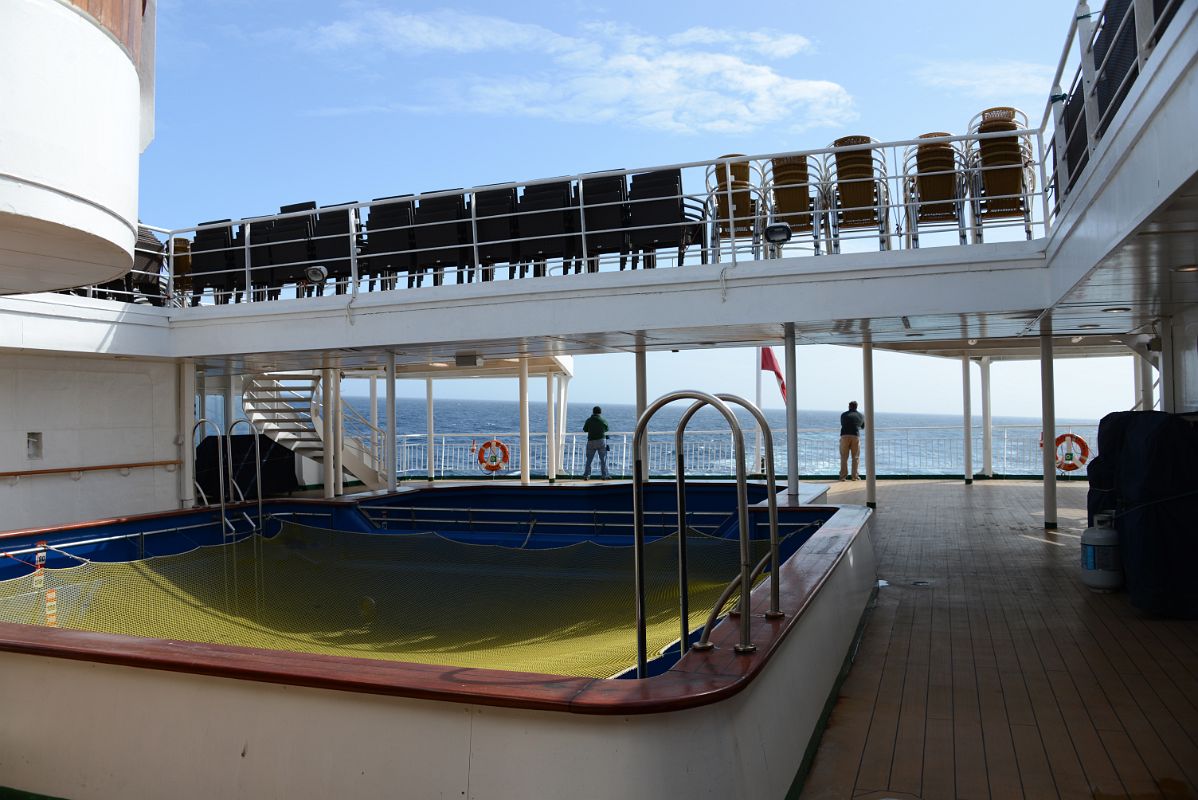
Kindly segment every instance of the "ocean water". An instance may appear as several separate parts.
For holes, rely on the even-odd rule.
[[[956,415],[877,412],[874,417],[878,475],[962,475],[964,462],[962,419]],[[478,445],[495,437],[505,443],[513,457],[506,472],[518,472],[519,405],[514,401],[436,399],[434,406],[433,470],[439,475],[482,474],[475,456]],[[735,460],[729,428],[719,412],[706,407],[689,424],[684,446],[688,472],[706,475],[733,474]],[[1039,422],[1036,418],[994,417],[993,464],[998,474],[1037,475],[1040,471]],[[838,473],[839,411],[799,409],[801,475],[828,475]],[[399,398],[395,423],[400,439],[400,474],[426,475],[428,468],[426,411],[423,399]],[[603,415],[610,425],[609,456],[613,474],[625,475],[631,472],[631,440],[637,417],[632,404],[603,404]],[[674,429],[689,403],[683,402],[664,407],[650,422],[650,469],[655,475],[674,471]],[[569,403],[559,473],[580,474],[585,443],[582,425],[591,412],[591,403]],[[546,409],[544,401],[529,403],[531,439],[530,464],[534,474],[545,470],[545,441]],[[764,413],[774,434],[776,470],[785,473],[784,409],[766,409]],[[1071,431],[1085,438],[1094,456],[1097,422],[1093,420],[1058,420],[1057,433]],[[738,409],[751,471],[758,438],[749,413]],[[980,473],[983,463],[981,418],[973,417],[973,470]],[[370,419],[369,398],[346,396],[346,400],[364,419]],[[347,434],[367,442],[370,433],[347,414]],[[378,420],[384,420],[384,400],[379,397]]]

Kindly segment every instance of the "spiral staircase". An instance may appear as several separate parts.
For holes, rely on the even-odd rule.
[[[262,373],[247,377],[243,391],[243,406],[246,417],[263,433],[276,442],[317,463],[323,464],[325,451],[323,436],[324,395],[320,371],[297,371],[281,373]],[[341,462],[344,472],[363,483],[367,489],[385,488],[387,482],[383,467],[382,445],[384,432],[342,400],[341,410],[346,429],[342,436]]]

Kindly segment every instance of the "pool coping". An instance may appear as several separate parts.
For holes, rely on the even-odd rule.
[[[588,714],[621,715],[659,713],[715,703],[743,691],[768,662],[858,536],[866,535],[873,511],[864,507],[819,505],[790,508],[833,511],[833,515],[781,569],[780,602],[786,616],[775,621],[764,616],[769,600],[769,582],[762,582],[751,594],[751,638],[758,648],[751,654],[734,653],[740,626],[723,620],[712,632],[713,650],[689,653],[664,674],[641,680],[613,680],[300,653],[0,623],[0,651],[305,687],[459,703]]]

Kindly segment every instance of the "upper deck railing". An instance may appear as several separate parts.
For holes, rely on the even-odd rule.
[[[110,299],[178,306],[268,301],[336,293],[412,291],[431,286],[710,263],[735,266],[739,261],[968,244],[1044,236],[1182,0],[1111,0],[1097,13],[1081,2],[1070,27],[1039,127],[1031,128],[1024,113],[1011,107],[986,108],[969,122],[963,135],[928,133],[913,139],[881,143],[864,136],[844,136],[823,149],[719,158],[638,169],[624,169],[406,195],[320,207],[314,202],[283,206],[278,214],[214,221],[179,229],[143,228],[134,271],[112,283],[72,291]],[[1068,93],[1060,84],[1072,70]]]

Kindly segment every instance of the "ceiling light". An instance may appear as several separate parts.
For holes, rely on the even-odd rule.
[[[923,333],[915,332],[911,332],[906,334],[907,337],[923,337],[924,335]]]
[[[967,340],[968,345],[973,346],[977,344],[978,340],[975,338],[971,338]]]
[[[435,367],[444,368],[449,366],[449,364],[445,362],[430,362],[429,366]]]
[[[1069,340],[1074,344],[1078,344],[1084,340],[1084,336],[1074,336]]]
[[[1115,307],[1109,307],[1102,309],[1103,312],[1108,313],[1126,313],[1132,311],[1131,307],[1121,306]]]
[[[503,362],[512,363],[519,363],[520,359],[518,358],[506,358],[501,360],[505,361]]]
[[[1096,329],[1100,327],[1097,323],[1084,323],[1077,326],[1080,329]]]
[[[1172,271],[1183,273],[1191,273],[1198,272],[1198,264],[1189,264],[1172,268]]]

